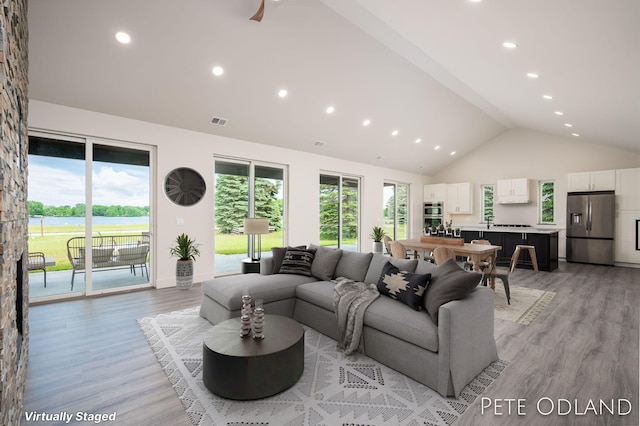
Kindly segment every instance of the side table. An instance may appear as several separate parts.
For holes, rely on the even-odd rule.
[[[260,273],[260,261],[256,261],[247,258],[242,260],[242,267],[241,271],[243,274],[252,273]]]

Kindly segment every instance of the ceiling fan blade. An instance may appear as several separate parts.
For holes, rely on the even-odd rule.
[[[258,10],[256,12],[250,19],[258,22],[261,22],[262,19],[264,14],[264,0],[262,0]]]

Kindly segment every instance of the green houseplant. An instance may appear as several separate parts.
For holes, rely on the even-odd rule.
[[[178,258],[176,265],[176,286],[181,289],[188,289],[192,287],[193,281],[193,263],[200,254],[197,244],[187,234],[183,233],[176,238],[176,245],[170,248],[170,254]]]
[[[374,226],[370,235],[374,242],[373,243],[373,252],[376,253],[383,253],[383,245],[382,241],[385,235],[383,228],[378,226]]]

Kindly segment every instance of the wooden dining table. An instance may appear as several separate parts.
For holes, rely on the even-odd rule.
[[[480,271],[480,267],[481,261],[489,262],[491,269],[495,268],[495,262],[497,258],[497,254],[502,248],[502,246],[494,245],[464,243],[463,245],[445,244],[438,242],[424,242],[419,239],[408,239],[404,240],[397,240],[408,250],[414,250],[414,258],[418,257],[417,252],[430,252],[434,250],[438,247],[446,247],[452,250],[456,256],[470,256],[474,266],[474,271]],[[493,277],[491,280],[491,287],[494,288],[495,282]]]

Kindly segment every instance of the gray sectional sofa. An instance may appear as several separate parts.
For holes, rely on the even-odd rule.
[[[488,365],[498,359],[494,333],[494,295],[491,289],[474,285],[470,292],[460,300],[452,300],[435,309],[437,313],[413,309],[406,304],[382,294],[365,310],[363,331],[364,347],[366,355],[400,372],[446,396],[459,396],[461,390]],[[367,283],[378,283],[384,267],[389,261],[403,271],[415,274],[432,274],[425,295],[425,302],[430,296],[430,288],[439,288],[445,293],[456,286],[460,280],[481,279],[479,274],[464,271],[455,264],[436,266],[426,261],[394,259],[378,254],[350,252],[311,245],[315,252],[310,269],[303,274],[287,272],[282,264],[278,265],[287,248],[274,249],[273,256],[261,259],[261,273],[225,276],[202,283],[203,294],[200,315],[214,324],[239,315],[242,302],[240,297],[248,292],[254,300],[263,299],[266,312],[290,317],[334,339],[338,338],[337,321],[334,309],[334,279],[339,276]]]

